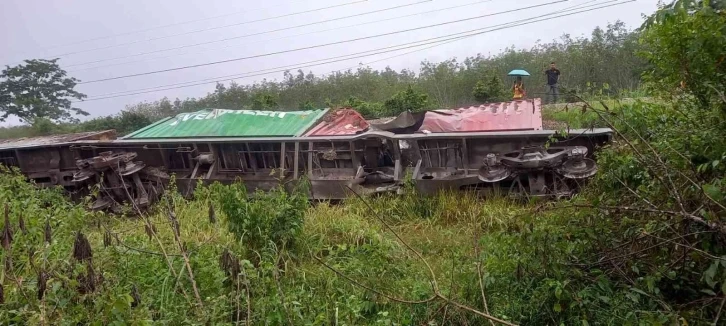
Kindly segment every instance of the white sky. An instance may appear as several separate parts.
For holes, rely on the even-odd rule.
[[[73,77],[86,81],[249,56],[363,37],[553,2],[553,0],[493,0],[455,9],[378,22],[390,18],[481,1],[475,0],[275,0],[268,1],[230,0],[166,0],[154,1],[136,0],[114,1],[82,0],[2,0],[0,8],[0,65],[16,65],[20,60],[32,58],[52,58],[65,53],[108,47],[104,49],[62,56],[59,62]],[[569,0],[532,9],[460,22],[443,26],[313,49],[176,71],[81,85],[76,89],[92,98],[105,94],[210,78],[296,64],[451,34],[532,17],[584,3],[604,3],[608,0]],[[575,36],[588,35],[595,27],[621,20],[630,28],[639,27],[643,14],[650,14],[657,9],[657,0],[638,0],[622,5],[480,35],[372,64],[375,69],[390,67],[396,70],[406,68],[417,71],[422,60],[438,62],[453,57],[462,58],[480,53],[494,54],[507,47],[529,48],[539,40],[548,41],[565,34]],[[75,105],[91,113],[91,117],[117,113],[127,105],[143,101],[154,101],[166,96],[171,99],[203,96],[214,89],[214,82],[204,85],[82,103]],[[257,33],[414,3],[402,8],[316,25],[247,37],[200,46],[84,65],[79,64],[243,35]],[[304,69],[319,75],[413,50],[407,50],[347,60]],[[350,4],[328,9],[173,37],[166,36],[278,16],[342,4]],[[282,71],[266,75],[236,80],[241,84],[267,79],[282,79]],[[80,41],[146,29],[152,30],[82,43]],[[177,24],[191,20],[201,20],[192,23]],[[162,29],[154,27],[176,24]],[[362,26],[344,27],[371,22]]]

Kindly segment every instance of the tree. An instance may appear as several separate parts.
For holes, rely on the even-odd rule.
[[[492,101],[503,101],[507,99],[506,91],[504,84],[502,80],[498,75],[494,74],[488,81],[487,86],[489,90],[490,96]]]
[[[302,110],[313,110],[316,108],[315,104],[309,101],[305,101],[300,103],[298,108]]]
[[[472,93],[475,99],[479,102],[483,103],[487,103],[499,101],[502,101],[506,99],[504,85],[501,79],[496,75],[491,75],[493,76],[485,81],[478,81],[474,88]]]
[[[488,88],[484,82],[480,80],[476,84],[472,92],[472,94],[476,100],[477,101],[482,103],[486,103],[489,102],[490,96],[488,90]]]
[[[66,72],[56,63],[58,59],[50,60],[26,60],[24,64],[13,67],[6,66],[0,75],[0,110],[2,114],[0,121],[4,121],[11,115],[17,116],[21,121],[32,124],[37,118],[45,118],[57,122],[63,121],[74,122],[79,121],[72,114],[88,115],[88,113],[72,106],[71,99],[84,99],[86,95],[75,91],[74,88],[79,80],[71,77],[66,77]]]
[[[386,112],[381,103],[377,102],[365,102],[357,98],[358,97],[351,96],[343,103],[342,107],[349,107],[354,109],[360,113],[364,117],[370,119],[379,118],[385,116]]]
[[[85,121],[77,126],[79,131],[96,131],[114,129],[121,135],[125,135],[149,125],[154,122],[152,119],[140,112],[136,111],[122,111],[121,113],[116,115],[96,118]],[[45,119],[38,119],[38,121],[42,121]]]
[[[269,109],[277,109],[278,105],[273,95],[265,93],[256,93],[253,97],[252,104],[252,108],[256,110]]]
[[[678,0],[666,6],[648,19],[642,27],[642,42],[645,47],[641,53],[648,61],[650,68],[644,75],[646,82],[654,89],[667,93],[683,92],[694,97],[702,108],[709,108],[712,101],[722,104],[722,109],[726,110],[726,98],[723,91],[723,86],[726,82],[726,56],[723,51],[726,46],[726,16],[718,1],[698,1]]]
[[[35,133],[39,136],[45,136],[53,134],[56,128],[52,121],[46,118],[36,118],[33,122],[32,127]]]
[[[397,115],[405,111],[420,112],[429,106],[428,98],[428,94],[423,93],[415,90],[410,86],[406,90],[397,93],[392,97],[384,102],[384,107],[389,115]]]

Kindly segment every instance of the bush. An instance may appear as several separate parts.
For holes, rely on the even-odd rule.
[[[405,111],[418,112],[425,110],[429,105],[428,98],[428,94],[423,93],[415,90],[410,86],[404,91],[398,92],[389,99],[384,102],[383,106],[389,116],[395,116]]]
[[[350,107],[354,109],[360,113],[364,118],[371,119],[380,118],[386,116],[386,111],[381,103],[371,102],[366,102],[361,100],[356,97],[352,96],[345,101],[343,105],[345,107]]]
[[[243,183],[239,182],[228,186],[216,186],[217,191],[215,195],[219,200],[221,209],[226,215],[228,219],[228,230],[250,249],[257,251],[267,248],[272,244],[281,247],[294,248],[296,238],[300,233],[303,227],[304,214],[308,207],[308,199],[305,186],[299,186],[289,194],[281,185],[267,192],[258,189],[249,199],[247,190]]]
[[[726,57],[723,52],[726,46],[726,10],[723,1],[707,1],[677,0],[666,6],[649,18],[643,26],[642,41],[646,48],[640,54],[647,59],[650,69],[643,75],[650,88],[670,95],[677,95],[684,92],[695,99],[701,108],[707,108],[715,103],[726,112],[726,99],[723,92],[723,85],[726,85]]]
[[[497,75],[493,74],[492,76],[488,77],[483,80],[478,81],[473,90],[472,94],[477,101],[483,103],[490,103],[495,102],[504,101],[508,99],[504,85],[501,79]]]

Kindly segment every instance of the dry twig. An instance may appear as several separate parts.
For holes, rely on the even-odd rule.
[[[475,237],[474,241],[475,241],[474,247],[476,259],[476,266],[478,278],[478,282],[483,303],[484,311],[487,315],[489,312],[483,281],[483,277],[481,265],[482,265],[481,261],[479,243],[479,229],[477,229],[475,233]],[[492,326],[494,325],[493,321],[489,320],[489,321]]]

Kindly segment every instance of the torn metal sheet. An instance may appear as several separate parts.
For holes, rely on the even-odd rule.
[[[396,134],[425,133],[448,133],[471,132],[510,131],[542,130],[541,99],[531,99],[507,102],[484,104],[476,106],[454,109],[447,109],[427,111],[422,113],[415,113],[405,112],[394,118],[371,122],[372,129],[376,130],[392,132]]]
[[[394,118],[377,119],[377,121],[370,121],[371,129],[381,131],[391,132],[397,134],[407,134],[416,132],[423,122],[425,116],[424,112],[411,113],[407,111]]]
[[[32,147],[56,145],[69,142],[90,140],[105,141],[115,140],[117,135],[115,130],[107,130],[103,131],[86,132],[67,134],[43,136],[11,139],[0,140],[0,149],[25,148]]]
[[[354,135],[365,132],[369,129],[369,124],[357,111],[347,108],[332,112],[323,118],[323,121],[318,124],[305,134],[305,137],[326,136],[339,136]]]
[[[542,129],[541,103],[540,99],[507,102],[487,104],[450,110],[436,110],[427,112],[418,131],[423,133],[462,132],[493,131],[538,130]]]

